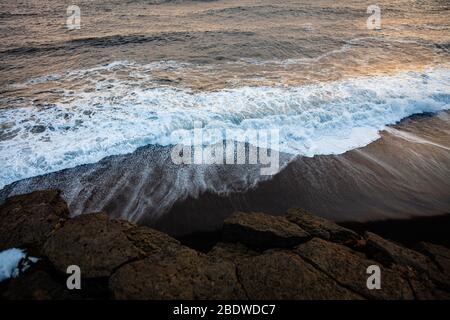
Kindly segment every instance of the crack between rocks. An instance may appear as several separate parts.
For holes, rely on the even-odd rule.
[[[241,287],[248,301],[250,299],[249,295],[246,289],[241,280],[240,275],[239,277],[238,267],[236,263],[232,262],[234,266],[235,272],[235,274],[237,281]]]
[[[323,270],[316,264],[312,261],[298,254],[297,253],[298,256],[310,265],[315,269],[329,278],[341,287],[351,292],[364,299],[370,300],[374,299],[373,298],[362,293],[358,292],[352,288],[344,284],[343,284],[335,278]]]
[[[408,284],[413,294],[414,300],[419,300],[417,296],[417,295],[416,291],[415,291],[413,286],[410,280],[411,279],[406,278],[403,278]]]
[[[108,278],[110,278],[113,274],[117,272],[117,270],[126,265],[130,263],[136,262],[142,260],[146,258],[147,257],[135,257],[137,258],[132,258],[118,265],[117,267],[113,268]]]

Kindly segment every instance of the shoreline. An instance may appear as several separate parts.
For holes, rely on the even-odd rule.
[[[128,155],[108,157],[99,162],[15,182],[0,191],[0,200],[10,196],[45,189],[59,189],[68,203],[73,216],[88,212],[105,211],[113,218],[120,218],[152,227],[177,237],[197,231],[214,231],[234,211],[258,211],[276,215],[292,207],[302,207],[319,216],[338,222],[363,222],[387,219],[402,219],[420,216],[434,216],[450,212],[450,201],[448,194],[450,187],[450,154],[448,150],[449,110],[436,114],[414,115],[380,133],[381,138],[362,148],[355,149],[340,155],[332,155],[296,158],[270,179],[259,181],[259,167],[234,165],[222,166],[177,166],[167,161],[171,151],[165,147],[151,146],[143,147]],[[281,165],[289,159],[280,154]]]

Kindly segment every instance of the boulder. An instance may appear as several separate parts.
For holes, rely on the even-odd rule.
[[[426,272],[430,267],[434,267],[430,259],[424,255],[416,251],[407,248],[385,239],[371,232],[366,232],[365,236],[367,243],[368,252],[377,260],[384,263],[386,266],[394,263],[403,266],[413,268],[422,272]]]
[[[109,287],[115,299],[243,299],[247,297],[237,279],[235,266],[232,262],[225,260],[217,260],[187,248],[180,248],[174,255],[161,251],[142,260],[126,264],[118,269],[110,278]]]
[[[44,253],[60,273],[66,273],[67,266],[76,265],[80,267],[82,276],[87,278],[100,277],[108,277],[117,268],[123,264],[130,261],[146,255],[128,239],[123,229],[118,223],[114,223],[109,220],[107,215],[103,213],[94,213],[79,216],[67,221],[64,226],[55,232],[46,242],[43,249]]]
[[[450,290],[450,278],[448,274],[443,273],[433,261],[427,256],[416,251],[397,244],[391,241],[385,239],[371,232],[366,232],[365,236],[367,240],[367,246],[370,254],[376,259],[387,265],[394,263],[400,266],[402,266],[414,272],[426,280],[428,278],[437,283],[441,287]]]
[[[278,251],[274,250],[270,250],[260,255],[237,261],[239,279],[249,298],[258,300],[275,299],[361,299],[361,296],[350,291],[341,286],[328,276],[305,261],[293,252],[282,250]]]
[[[0,250],[7,249],[13,247],[26,248],[32,255],[39,255],[42,246],[49,236],[65,222],[69,215],[69,211],[65,201],[60,197],[60,191],[50,190],[48,191],[37,191],[29,194],[16,196],[7,199],[5,203],[0,206]]]
[[[402,277],[400,273],[395,272],[383,266],[378,262],[365,258],[343,245],[329,242],[319,238],[315,238],[308,242],[300,245],[293,250],[298,254],[306,261],[310,263],[319,270],[323,272],[333,279],[342,286],[369,299],[413,299],[414,295],[407,281]],[[367,268],[372,265],[376,265],[380,267],[381,271],[381,289],[367,289],[367,280],[369,276],[367,273]]]
[[[224,221],[223,230],[223,239],[227,242],[238,242],[255,249],[280,248],[285,248],[292,247],[300,243],[307,241],[310,237],[308,233],[295,224],[289,222],[286,218],[279,216],[273,216],[260,213],[247,213],[237,212]]]
[[[421,252],[429,257],[436,263],[443,273],[450,275],[450,249],[446,248],[442,246],[425,242],[420,242],[417,246],[417,250]]]
[[[298,208],[293,208],[288,210],[285,216],[290,222],[294,223],[314,237],[315,237],[334,242],[345,244],[352,244],[362,238],[358,234],[351,230],[340,226],[330,221],[310,213],[305,210]]]
[[[138,248],[144,252],[146,256],[150,255],[163,250],[167,252],[171,251],[175,252],[180,249],[181,245],[180,242],[164,233],[147,227],[139,227],[135,226],[126,230],[125,233],[129,241],[130,241]],[[114,223],[118,220],[113,220]]]

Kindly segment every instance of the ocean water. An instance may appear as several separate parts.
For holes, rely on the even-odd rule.
[[[141,146],[189,144],[192,140],[180,138],[193,136],[194,124],[199,122],[203,127],[203,143],[219,143],[218,139],[208,139],[209,133],[218,130],[266,130],[275,129],[279,131],[279,144],[270,146],[278,151],[294,155],[307,156],[337,154],[365,145],[379,138],[379,131],[413,114],[440,111],[449,108],[450,96],[450,69],[442,67],[421,72],[404,72],[391,75],[356,78],[309,85],[285,87],[249,86],[211,91],[203,91],[166,87],[140,87],[141,78],[151,77],[152,67],[118,62],[89,70],[73,71],[43,79],[32,79],[18,87],[32,89],[34,85],[57,81],[60,86],[67,88],[74,77],[85,79],[90,83],[81,90],[62,90],[60,100],[47,107],[36,106],[32,100],[20,102],[23,106],[3,109],[0,113],[0,120],[3,128],[0,142],[2,170],[0,176],[0,187],[18,180],[90,163],[94,163],[107,156],[131,153]],[[138,80],[117,80],[116,73],[133,73]],[[54,92],[58,90],[47,83],[47,90]],[[265,147],[256,141],[247,141],[256,146]],[[175,62],[169,68],[179,67]]]
[[[450,108],[450,75],[448,1],[380,1],[381,30],[367,29],[369,1],[256,1],[252,0],[194,1],[77,1],[81,14],[81,29],[69,30],[66,25],[68,1],[6,1],[0,3],[0,73],[0,188],[10,185],[2,196],[37,189],[39,184],[62,189],[77,213],[111,207],[111,199],[130,192],[138,196],[148,181],[132,184],[131,190],[113,186],[112,180],[122,181],[124,172],[117,169],[107,179],[98,172],[96,181],[91,177],[85,181],[69,173],[62,184],[51,174],[67,169],[78,172],[87,164],[94,166],[107,157],[130,155],[130,159],[146,161],[135,154],[138,148],[152,146],[166,148],[178,143],[190,144],[180,137],[193,135],[194,123],[201,123],[209,144],[220,142],[218,138],[211,138],[216,130],[279,130],[280,144],[271,147],[283,153],[283,159],[339,155],[370,145],[387,134],[421,145],[433,146],[441,151],[437,168],[447,173],[449,138],[441,112]],[[147,155],[148,165],[158,167],[158,175],[170,181],[163,190],[145,195],[146,203],[111,209],[115,215],[139,221],[146,215],[160,216],[179,201],[208,192],[223,194],[253,188],[260,179],[251,168],[244,167],[233,173],[219,174],[217,168],[184,175],[171,165],[161,166],[156,156]],[[410,116],[424,113],[441,114],[434,135],[414,127],[391,127]],[[447,210],[445,205],[425,204],[425,211]],[[98,205],[94,207],[79,198],[80,191],[83,199],[95,196]],[[177,174],[186,185],[174,187]],[[218,180],[207,175],[235,177]],[[418,190],[411,189],[411,197],[416,197]],[[412,187],[402,180],[404,190]],[[258,141],[239,141],[257,145]],[[200,176],[190,181],[188,175]],[[95,191],[88,186],[96,184]]]

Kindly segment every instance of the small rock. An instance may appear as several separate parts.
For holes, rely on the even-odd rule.
[[[132,225],[133,227],[126,230],[125,233],[127,236],[128,240],[132,242],[135,246],[144,252],[148,255],[164,250],[165,251],[171,251],[176,252],[181,246],[180,242],[172,238],[166,234],[156,230],[146,227],[137,227]]]
[[[239,242],[253,248],[259,249],[292,247],[309,239],[310,237],[308,233],[295,224],[289,222],[286,218],[278,216],[273,216],[260,213],[247,213],[237,212],[224,221],[223,232],[223,237],[226,242]]]
[[[431,263],[430,259],[416,251],[401,246],[370,232],[366,232],[365,237],[367,241],[367,246],[371,255],[379,261],[384,263],[385,265],[389,265],[393,263],[407,267],[411,267],[420,271],[427,271]]]
[[[338,225],[330,221],[312,214],[300,208],[293,208],[288,210],[286,216],[285,214],[286,219],[296,224],[303,229],[308,232],[311,236],[334,242],[345,244],[349,244],[356,243],[361,237],[353,231]]]

